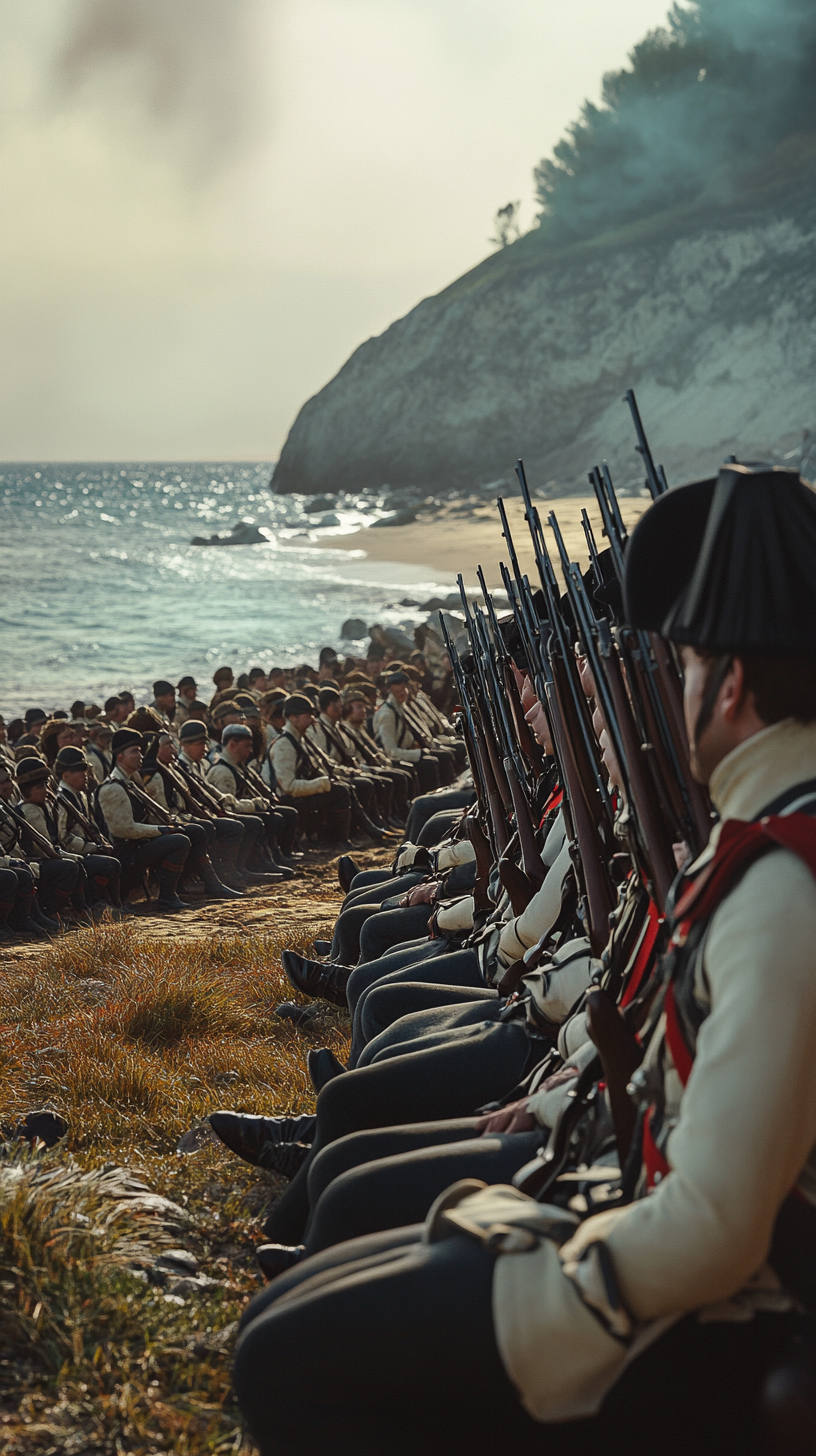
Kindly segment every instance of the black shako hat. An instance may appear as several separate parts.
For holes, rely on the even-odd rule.
[[[674,642],[717,653],[740,651],[771,654],[816,653],[816,492],[793,471],[777,467],[728,464],[717,477],[673,489],[659,497],[638,521],[627,546],[624,586],[627,622],[634,627],[655,631]]]
[[[152,688],[154,699],[163,696],[174,694],[176,690],[171,683],[165,680],[159,680],[153,683]]]
[[[114,733],[111,742],[111,751],[115,759],[118,754],[132,746],[142,747],[144,742],[142,734],[133,729],[125,727]]]

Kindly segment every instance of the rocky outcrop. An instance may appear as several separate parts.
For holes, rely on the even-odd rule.
[[[779,457],[801,444],[803,430],[816,429],[816,216],[800,202],[798,211],[776,207],[710,208],[634,226],[612,237],[562,248],[545,246],[535,232],[525,236],[358,348],[333,380],[303,406],[291,430],[272,481],[275,492],[357,491],[384,485],[433,491],[452,486],[464,491],[507,477],[520,454],[537,489],[557,493],[584,488],[586,469],[603,456],[621,482],[637,483],[641,473],[623,393],[633,385],[654,450],[673,481],[710,468],[731,452],[743,459]]]

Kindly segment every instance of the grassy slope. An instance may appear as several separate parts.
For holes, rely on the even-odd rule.
[[[226,1452],[240,1448],[242,1427],[228,1387],[234,1324],[248,1296],[262,1287],[253,1257],[263,1211],[282,1185],[210,1141],[190,1156],[176,1153],[177,1138],[219,1105],[266,1113],[309,1110],[313,1102],[304,1067],[306,1046],[325,1044],[343,1052],[348,1022],[327,1007],[308,1034],[274,1018],[273,1005],[294,996],[279,967],[282,945],[306,945],[330,927],[340,899],[332,865],[305,881],[300,914],[297,893],[289,890],[285,917],[276,909],[275,896],[252,897],[252,927],[202,936],[192,923],[171,939],[154,934],[147,920],[78,933],[42,951],[12,954],[0,973],[0,1118],[37,1106],[51,1106],[67,1115],[71,1128],[67,1144],[46,1154],[0,1162],[0,1456],[13,1453]],[[220,1287],[171,1298],[132,1274],[140,1250],[163,1245],[188,1249]],[[169,1221],[101,1196],[97,1169],[123,1164],[153,1190],[180,1205],[186,1217]],[[264,899],[268,925],[257,927]]]

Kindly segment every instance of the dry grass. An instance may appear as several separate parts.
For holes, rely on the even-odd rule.
[[[35,955],[8,960],[0,972],[0,1120],[41,1106],[64,1113],[71,1128],[66,1142],[48,1154],[0,1161],[0,1456],[22,1453],[197,1453],[237,1451],[243,1442],[239,1414],[231,1402],[229,1369],[233,1328],[247,1297],[262,1286],[254,1261],[263,1213],[282,1185],[210,1141],[190,1156],[176,1153],[177,1139],[218,1106],[269,1113],[304,1112],[314,1104],[304,1065],[307,1046],[327,1045],[344,1054],[348,1019],[327,1007],[305,1033],[274,1017],[273,1008],[282,999],[296,999],[280,968],[283,945],[306,946],[330,929],[339,898],[329,866],[319,883],[309,876],[307,909],[279,929],[215,931],[209,938],[157,938],[137,920],[78,933]],[[146,1241],[153,1247],[169,1241],[196,1254],[203,1273],[219,1281],[219,1287],[178,1300],[136,1278],[128,1265]],[[171,1230],[122,1206],[113,1218],[98,1181],[99,1168],[123,1166],[184,1211],[184,1225]]]

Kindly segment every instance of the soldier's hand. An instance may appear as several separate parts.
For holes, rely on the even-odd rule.
[[[476,1126],[476,1133],[484,1135],[502,1133],[524,1132],[533,1130],[536,1125],[534,1117],[527,1110],[527,1098],[510,1104],[498,1111],[487,1114],[478,1119]]]

